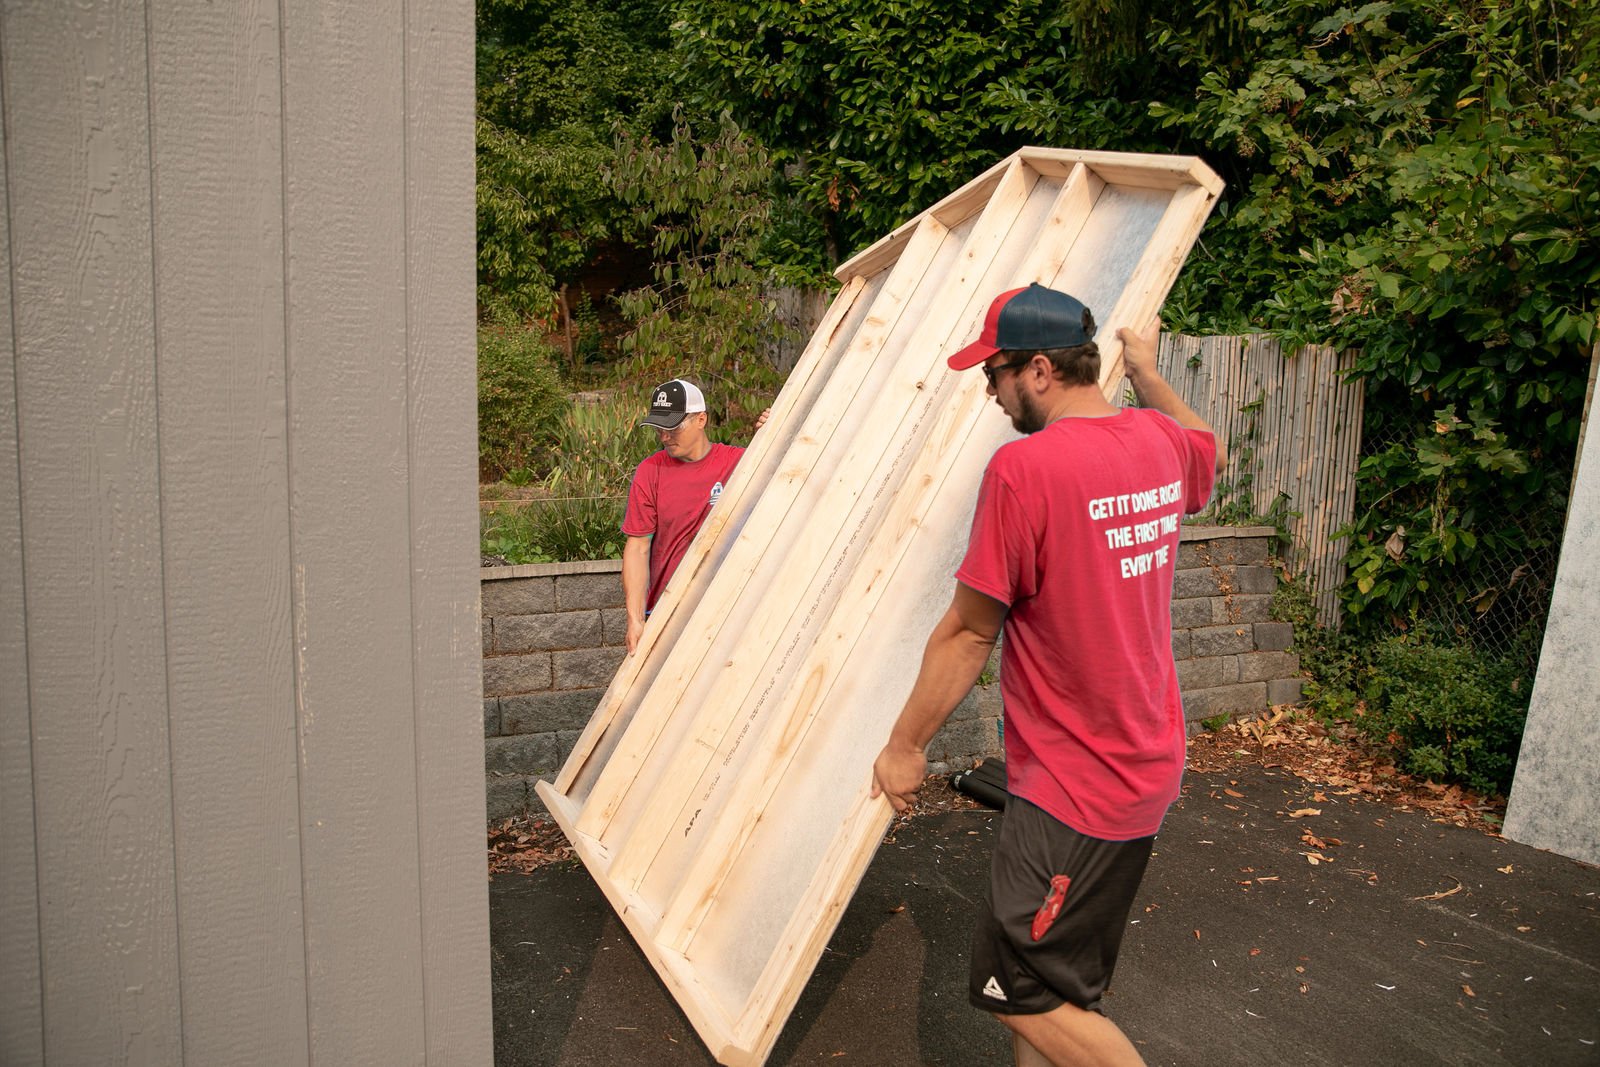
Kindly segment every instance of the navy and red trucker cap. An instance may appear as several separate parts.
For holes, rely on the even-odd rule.
[[[949,368],[963,370],[982,363],[999,351],[1031,351],[1074,347],[1091,341],[1096,329],[1092,314],[1082,302],[1069,294],[1035,283],[1000,294],[991,302],[980,337],[948,358]]]

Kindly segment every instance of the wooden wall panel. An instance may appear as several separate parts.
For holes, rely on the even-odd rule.
[[[3,56],[17,422],[28,673],[45,1053],[56,1062],[103,1063],[109,1053],[138,1062],[175,1062],[181,1057],[177,928],[165,664],[154,336],[145,18],[141,5],[72,5],[38,0],[7,4],[0,13]]]
[[[429,1063],[489,1063],[492,1059],[487,882],[483,870],[484,793],[476,787],[484,770],[477,499],[475,243],[474,26],[472,5],[454,0],[409,0],[405,7],[406,338],[410,571],[419,868],[422,950],[424,1048]]]
[[[1167,292],[1221,185],[1198,161],[1025,148],[842,266],[845,289],[797,369],[802,385],[785,390],[651,618],[636,656],[626,662],[562,775],[539,792],[701,1035],[722,1063],[763,1062],[890,818],[888,802],[869,800],[870,765],[913,681],[926,633],[947,604],[982,468],[1013,430],[990,405],[981,374],[949,372],[944,358],[976,335],[994,295],[1034,280],[1073,292],[1098,312],[1108,391],[1120,377],[1116,327],[1148,321]]]
[[[196,1063],[293,1064],[310,1060],[306,1000],[295,725],[287,449],[285,439],[283,182],[281,74],[276,4],[199,5],[183,0],[157,0],[151,4],[151,129],[155,179],[155,291],[160,389],[162,541],[167,602],[171,727],[185,1052]]]
[[[23,558],[14,336],[17,327],[11,299],[9,193],[5,165],[7,145],[5,123],[0,120],[0,262],[7,265],[8,283],[0,289],[0,351],[5,355],[0,371],[0,987],[8,1004],[0,1014],[0,1064],[43,1062],[42,987],[31,753]],[[0,75],[4,69],[4,56],[0,53]]]
[[[293,633],[297,659],[300,827],[306,898],[307,1001],[314,1056],[332,1063],[406,1062],[423,1043],[421,956],[417,777],[396,769],[417,767],[410,555],[406,250],[404,4],[396,0],[341,7],[338,19],[316,0],[286,0],[283,9],[286,215],[287,395]],[[379,1019],[382,1025],[354,1028],[348,1020]]]

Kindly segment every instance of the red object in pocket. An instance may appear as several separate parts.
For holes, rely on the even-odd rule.
[[[1059,915],[1064,905],[1070,882],[1069,876],[1063,875],[1052,876],[1049,890],[1042,905],[1034,916],[1031,927],[1031,935],[1034,942],[1041,940]]]

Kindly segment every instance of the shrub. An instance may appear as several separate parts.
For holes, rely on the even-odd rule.
[[[625,501],[619,497],[554,497],[532,501],[520,507],[486,515],[482,540],[483,551],[500,556],[512,564],[577,561],[619,558],[624,540],[620,529]]]
[[[624,538],[620,530],[629,485],[637,464],[659,446],[654,435],[635,426],[645,404],[641,397],[620,396],[593,403],[570,404],[549,431],[548,459],[551,469],[541,485],[547,496],[511,510],[502,510],[484,517],[483,550],[514,563],[579,561],[620,557]]]
[[[646,412],[648,386],[626,393],[619,392],[599,402],[572,405],[555,426],[552,441],[552,471],[545,484],[553,495],[576,497],[599,496],[625,497],[637,464],[660,447],[655,435],[636,424]]]
[[[1386,638],[1373,648],[1362,689],[1367,705],[1357,724],[1366,735],[1394,749],[1406,771],[1433,779],[1459,782],[1482,792],[1504,793],[1510,786],[1527,710],[1532,671],[1521,656],[1489,658],[1464,643],[1446,643],[1424,632]]]
[[[1356,673],[1360,664],[1355,640],[1350,634],[1318,625],[1315,599],[1305,575],[1281,577],[1272,597],[1271,618],[1291,623],[1293,630],[1293,652],[1297,655],[1302,672],[1310,676],[1305,688],[1305,703],[1322,719],[1330,722],[1348,717],[1357,703]]]
[[[492,479],[535,464],[551,444],[556,427],[569,405],[551,350],[536,332],[504,319],[480,326],[478,333],[478,410],[480,475]]]

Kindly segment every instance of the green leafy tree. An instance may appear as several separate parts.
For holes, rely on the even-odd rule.
[[[647,129],[668,115],[669,58],[666,51],[666,27],[658,6],[630,0],[479,0],[477,24],[479,304],[486,308],[502,308],[521,315],[548,315],[555,305],[555,289],[572,280],[606,242],[627,238],[630,214],[599,177],[611,158],[614,126],[625,121]]]
[[[1300,340],[1361,349],[1355,373],[1368,381],[1369,426],[1390,434],[1390,443],[1363,462],[1347,599],[1349,609],[1400,621],[1438,595],[1487,611],[1500,573],[1557,540],[1596,321],[1595,284],[1600,278],[1600,73],[1596,50],[1600,19],[1591,5],[1398,0],[1335,10],[1303,1],[1271,6],[1251,17],[1253,61],[1241,70],[1207,72],[1195,100],[1156,105],[1161,121],[1255,164],[1255,172],[1203,237],[1209,253],[1187,273],[1174,298],[1189,318],[1205,322],[1200,305],[1219,306],[1228,327],[1242,319]],[[1212,304],[1218,291],[1231,292],[1232,304]]]
[[[994,6],[942,0],[909,3],[898,0],[821,0],[800,4],[769,0],[679,0],[672,33],[707,110],[723,107],[769,151],[784,173],[785,189],[819,221],[824,243],[812,252],[832,264],[967,180],[1019,142],[1022,130],[1003,131],[990,116],[985,97],[1004,75],[1026,65],[1029,56],[1054,50],[1069,19],[1060,6],[1035,1]]]
[[[625,372],[635,380],[659,380],[683,374],[709,386],[708,402],[717,406],[716,431],[747,435],[754,418],[770,401],[782,381],[766,355],[782,329],[763,293],[771,275],[763,266],[762,247],[772,227],[771,166],[768,154],[724,115],[712,136],[697,138],[683,112],[676,113],[670,140],[659,141],[649,135],[622,133],[608,176],[619,196],[634,209],[637,226],[650,234],[655,285],[621,295],[618,303],[635,327],[622,344],[630,356]]]
[[[822,239],[809,251],[829,266],[947,194],[1004,155],[1027,143],[1128,150],[1182,150],[1149,114],[1147,102],[1168,95],[1191,98],[1200,70],[1240,63],[1237,47],[1249,6],[1241,0],[1119,0],[973,2],[960,0],[677,0],[672,30],[687,95],[709,114],[724,109],[771,152],[783,175],[779,198],[790,197],[814,218]]]

